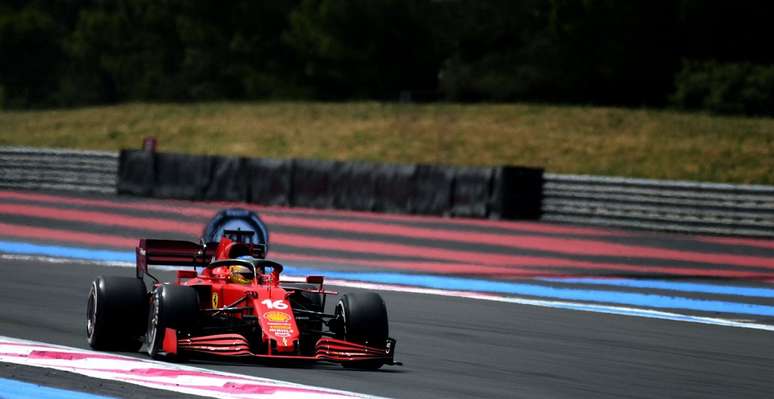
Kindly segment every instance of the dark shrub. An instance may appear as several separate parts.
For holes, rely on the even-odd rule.
[[[755,65],[747,63],[686,62],[676,77],[676,90],[671,99],[674,105],[684,109],[702,109],[717,113],[757,115],[774,115],[774,65]]]

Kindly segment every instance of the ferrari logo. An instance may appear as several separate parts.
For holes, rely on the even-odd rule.
[[[212,308],[218,308],[218,304],[219,300],[218,295],[216,292],[213,292],[212,295]]]

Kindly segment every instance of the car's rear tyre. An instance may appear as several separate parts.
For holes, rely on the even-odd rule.
[[[92,282],[87,301],[86,316],[87,321],[86,326],[88,343],[94,350],[114,350],[137,351],[141,346],[147,318],[147,295],[146,288],[142,280],[132,277],[100,276]]]
[[[348,341],[354,342],[377,348],[385,348],[389,332],[387,312],[385,303],[377,293],[351,293],[343,295],[336,305],[335,313],[340,322],[339,336]],[[343,363],[343,367],[363,369],[378,369],[384,364],[384,360],[363,360]]]
[[[180,331],[191,331],[197,327],[199,314],[199,298],[195,288],[184,286],[161,285],[153,293],[148,313],[147,331],[145,337],[146,349],[151,358],[158,359],[162,355],[164,335],[167,327]]]

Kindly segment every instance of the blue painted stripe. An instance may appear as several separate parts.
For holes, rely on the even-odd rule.
[[[27,399],[31,398],[42,399],[108,399],[113,397],[97,395],[62,389],[47,387],[35,384],[8,379],[0,378],[0,398],[5,399]]]
[[[708,300],[671,296],[603,290],[591,290],[571,288],[561,288],[530,283],[519,283],[444,276],[374,272],[347,272],[286,265],[285,270],[290,275],[320,274],[329,278],[387,284],[393,284],[449,290],[496,293],[578,301],[596,302],[664,309],[678,309],[708,312],[730,313],[761,316],[774,316],[774,306],[726,301]],[[122,252],[74,248],[0,241],[0,251],[15,253],[36,254],[94,260],[130,262],[134,262],[134,254],[130,252]]]
[[[640,279],[615,279],[593,278],[541,278],[538,280],[543,281],[559,283],[596,285],[651,289],[714,294],[770,298],[774,298],[774,289],[768,288],[745,287],[741,286],[699,283],[680,282],[660,280]]]
[[[134,252],[90,249],[84,248],[46,245],[8,241],[0,241],[0,252],[19,254],[33,254],[57,257],[62,257],[100,261],[113,262],[135,262],[135,256]]]
[[[762,324],[748,323],[722,319],[705,317],[684,314],[670,313],[660,311],[644,309],[618,307],[610,305],[604,305],[567,302],[552,302],[549,304],[543,305],[539,305],[553,308],[571,310],[638,317],[677,321],[706,324],[749,328],[774,331],[774,326]]]
[[[537,284],[504,282],[430,275],[411,275],[391,273],[379,273],[341,272],[295,267],[286,267],[285,270],[294,275],[321,274],[332,279],[341,279],[389,284],[407,285],[449,290],[491,292],[568,300],[610,303],[664,309],[679,309],[708,312],[732,313],[765,316],[774,316],[774,306],[725,301],[707,300],[649,294],[600,290],[588,290],[550,287]]]

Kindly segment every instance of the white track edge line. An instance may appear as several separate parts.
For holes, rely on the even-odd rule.
[[[389,399],[384,397],[337,389],[293,382],[279,379],[227,372],[198,367],[190,366],[178,363],[171,363],[155,360],[148,358],[134,357],[111,352],[103,352],[37,341],[28,340],[0,335],[0,342],[4,340],[12,343],[39,345],[51,348],[82,353],[108,354],[113,357],[124,359],[128,361],[133,361],[157,365],[163,368],[172,368],[185,371],[204,372],[226,377],[230,377],[238,379],[257,379],[280,384],[281,385],[294,388],[319,390],[350,397],[365,399]],[[97,377],[86,376],[90,378],[103,379],[129,384],[145,386],[153,389],[173,391],[176,390],[160,388],[156,386],[146,385],[134,382]],[[193,394],[185,391],[186,394],[207,397],[218,397],[217,394],[209,395]],[[76,374],[85,375],[74,371],[61,370]],[[32,366],[30,367],[49,368],[44,366]]]

